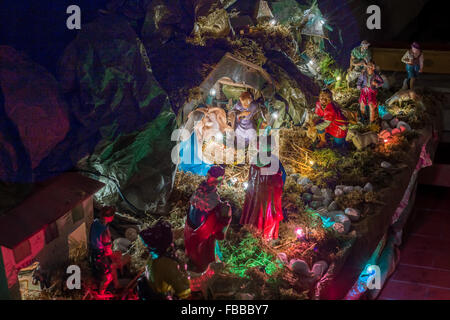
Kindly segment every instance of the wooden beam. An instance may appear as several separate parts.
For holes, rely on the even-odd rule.
[[[401,62],[401,59],[407,50],[408,49],[378,48],[372,48],[373,58],[375,62],[382,70],[389,71],[399,71],[406,72],[405,64]],[[424,50],[424,73],[429,73],[450,74],[450,51]]]

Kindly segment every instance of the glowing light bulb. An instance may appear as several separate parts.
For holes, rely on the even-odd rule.
[[[338,81],[342,80],[341,79],[341,77],[339,76],[335,79]]]
[[[304,233],[302,228],[297,228],[295,231],[295,232],[297,236],[297,238],[300,238],[304,236]]]
[[[272,115],[273,118],[276,119],[278,118],[278,115],[275,111]]]
[[[314,62],[312,59],[308,62],[308,65],[313,66]]]
[[[270,25],[273,26],[277,23],[277,20],[275,19],[271,19],[269,22]]]
[[[384,142],[387,143],[388,141],[388,139],[384,139]]]
[[[248,182],[244,182],[243,185],[245,191],[248,187]]]
[[[233,177],[232,179],[231,177],[231,181],[233,184],[237,182],[237,178]]]
[[[309,161],[310,165],[314,165],[316,163],[312,160]]]
[[[323,25],[327,22],[326,21],[325,19],[320,19],[320,21],[319,21],[321,25]]]
[[[215,96],[217,92],[216,91],[213,87],[210,91],[210,95],[213,96]]]
[[[216,137],[217,140],[222,140],[223,138],[223,134],[219,132],[220,133],[217,133],[215,137]]]

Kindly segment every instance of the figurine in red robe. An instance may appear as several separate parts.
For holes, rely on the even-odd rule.
[[[248,183],[245,200],[241,217],[240,224],[244,225],[246,224],[251,225],[262,232],[264,239],[268,241],[278,238],[279,221],[283,220],[282,207],[282,196],[285,174],[283,166],[277,157],[270,152],[270,146],[268,146],[269,160],[264,161],[260,158],[252,164],[250,168]]]
[[[224,240],[226,231],[231,221],[231,208],[228,203],[222,202],[217,192],[217,187],[222,180],[226,170],[219,166],[213,166],[208,172],[206,181],[202,182],[190,200],[191,206],[186,220],[184,233],[186,254],[195,267],[194,271],[199,272],[205,271],[210,263],[216,261],[216,252],[217,240]]]

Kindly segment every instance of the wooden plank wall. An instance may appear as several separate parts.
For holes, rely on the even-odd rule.
[[[400,61],[407,49],[401,49],[383,48],[375,47],[372,48],[373,58],[376,64],[379,65],[382,70],[389,71],[401,71],[405,72],[405,65]],[[450,51],[424,50],[424,73],[429,73],[450,74]]]

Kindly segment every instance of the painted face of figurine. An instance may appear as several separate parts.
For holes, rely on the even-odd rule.
[[[415,55],[413,56],[418,56],[420,52],[420,49],[414,48],[416,47],[411,47],[412,53]]]
[[[325,92],[321,92],[319,96],[319,101],[322,107],[324,107],[328,105],[331,101],[332,100],[330,95],[329,94]]]
[[[246,109],[249,107],[252,101],[252,99],[250,98],[240,98],[241,105]]]
[[[373,74],[375,69],[375,65],[373,63],[369,63],[367,66],[367,70],[369,74]]]

